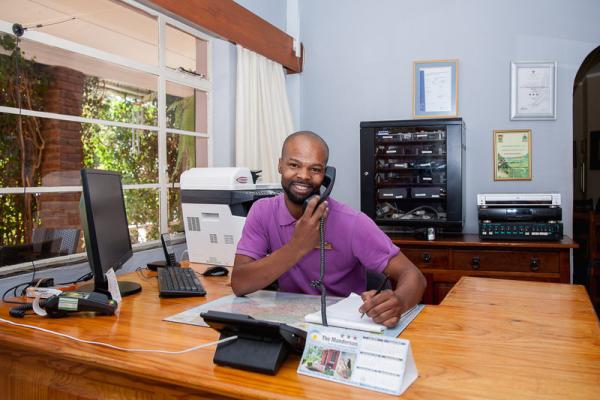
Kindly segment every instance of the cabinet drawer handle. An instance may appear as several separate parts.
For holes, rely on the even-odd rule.
[[[422,259],[425,263],[429,263],[431,260],[431,255],[428,253],[422,253]]]
[[[480,257],[478,256],[476,256],[472,258],[471,263],[472,269],[477,270],[480,268]]]
[[[536,257],[532,257],[530,261],[530,269],[535,272],[539,270],[540,268],[540,262],[538,258]]]

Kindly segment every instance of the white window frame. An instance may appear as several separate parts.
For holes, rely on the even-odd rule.
[[[187,135],[208,138],[208,165],[213,166],[212,103],[212,38],[201,31],[163,14],[134,0],[119,0],[123,3],[155,17],[158,25],[158,41],[159,61],[157,66],[145,64],[128,58],[34,30],[27,30],[26,39],[111,63],[156,76],[157,80],[158,112],[158,124],[154,126],[95,119],[62,114],[0,106],[0,113],[18,114],[35,117],[119,127],[141,129],[158,133],[158,184],[137,184],[123,185],[123,190],[138,189],[159,189],[160,196],[159,205],[160,214],[159,218],[160,232],[168,232],[168,189],[180,186],[177,182],[168,182],[167,147],[167,134]],[[207,132],[199,132],[176,129],[166,127],[166,81],[200,90],[207,93]],[[207,42],[207,76],[194,76],[166,67],[166,25],[171,26]],[[82,186],[40,186],[38,187],[16,187],[0,188],[0,194],[55,193],[82,192]],[[84,254],[73,254],[73,255],[42,260],[35,264],[50,264],[54,261],[77,260],[85,258]],[[12,23],[2,20],[0,15],[0,32],[12,35]],[[11,266],[1,267],[3,271],[8,268],[14,271],[20,269],[30,269],[30,262]],[[161,243],[156,240],[133,246],[136,250]]]

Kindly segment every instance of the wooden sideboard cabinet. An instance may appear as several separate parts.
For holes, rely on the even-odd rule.
[[[409,237],[390,235],[393,241],[412,262],[419,267],[427,279],[428,285],[423,302],[430,304],[439,304],[457,281],[463,276],[469,276],[568,283],[570,282],[570,250],[579,246],[566,236],[559,242],[539,242],[517,241],[484,241],[474,234],[468,234],[444,237],[433,241],[420,240]]]

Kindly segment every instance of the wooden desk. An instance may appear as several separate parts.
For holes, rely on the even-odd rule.
[[[583,286],[563,284],[463,277],[452,289],[440,306],[425,308],[424,313],[400,336],[411,341],[420,377],[410,389],[408,398],[423,399],[434,398],[507,399],[600,399],[600,330],[599,323]]]
[[[420,377],[402,397],[409,399],[483,399],[543,398],[548,399],[600,399],[600,338],[598,322],[582,287],[560,284],[498,280],[477,278],[462,278],[440,306],[428,306],[401,336],[411,341]],[[335,399],[398,398],[295,374],[299,357],[290,357],[275,377],[216,366],[212,363],[214,348],[208,348],[181,355],[129,353],[78,343],[39,332],[0,323],[0,398],[5,399],[61,399],[73,397],[84,399],[191,399],[210,398],[281,399],[290,398]],[[127,278],[143,283],[143,292],[125,299],[120,317],[73,316],[57,320],[35,317],[16,320],[80,337],[127,347],[178,350],[218,338],[211,329],[160,321],[165,317],[229,293],[228,277],[202,279],[209,295],[205,298],[158,299],[156,279],[144,280],[131,273]],[[8,319],[8,304],[0,306],[0,316]]]

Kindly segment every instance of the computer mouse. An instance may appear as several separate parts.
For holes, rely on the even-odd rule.
[[[207,268],[202,274],[202,275],[207,276],[213,276],[211,277],[218,276],[227,276],[229,272],[229,271],[226,267],[222,266],[214,266]]]

